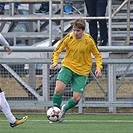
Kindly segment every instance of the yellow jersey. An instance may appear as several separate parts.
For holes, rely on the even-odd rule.
[[[80,75],[82,75],[87,76],[89,73],[92,67],[92,54],[93,54],[96,61],[96,69],[102,69],[102,56],[99,51],[94,41],[90,35],[86,33],[85,32],[82,38],[83,39],[76,39],[74,36],[73,32],[67,34],[60,42],[53,52],[52,57],[52,64],[58,64],[59,55],[66,47],[66,53],[64,58],[61,63],[62,65],[63,66],[68,68],[74,72]]]

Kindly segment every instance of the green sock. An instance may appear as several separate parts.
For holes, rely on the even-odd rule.
[[[71,100],[70,98],[64,107],[65,112],[66,111],[74,107],[79,103],[77,102],[76,104],[74,101],[72,97]]]
[[[53,106],[55,106],[59,108],[60,108],[60,107],[62,100],[62,94],[57,95],[59,94],[54,94],[52,100],[53,98]]]

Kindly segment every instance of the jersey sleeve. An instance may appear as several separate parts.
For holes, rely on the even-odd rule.
[[[96,69],[98,69],[102,70],[103,66],[102,65],[102,56],[98,49],[98,48],[93,40],[91,40],[92,42],[92,47],[91,51],[94,56],[96,63]]]
[[[54,50],[52,54],[52,64],[58,64],[59,55],[65,48],[67,44],[67,42],[69,39],[69,34],[67,35],[62,39]]]

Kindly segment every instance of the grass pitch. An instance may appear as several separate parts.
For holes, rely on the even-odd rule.
[[[133,133],[133,115],[131,114],[66,114],[66,116],[64,122],[60,123],[53,124],[49,124],[45,114],[28,114],[29,118],[28,119],[25,123],[14,128],[11,128],[7,120],[3,114],[0,114],[0,133]],[[17,114],[14,116],[18,117],[22,117],[26,114],[22,115]]]

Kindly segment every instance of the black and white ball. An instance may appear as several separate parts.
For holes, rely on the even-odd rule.
[[[58,121],[59,115],[60,117],[60,112],[61,110],[57,107],[52,107],[48,109],[47,112],[47,116],[48,120],[53,121],[51,122],[55,122]]]

